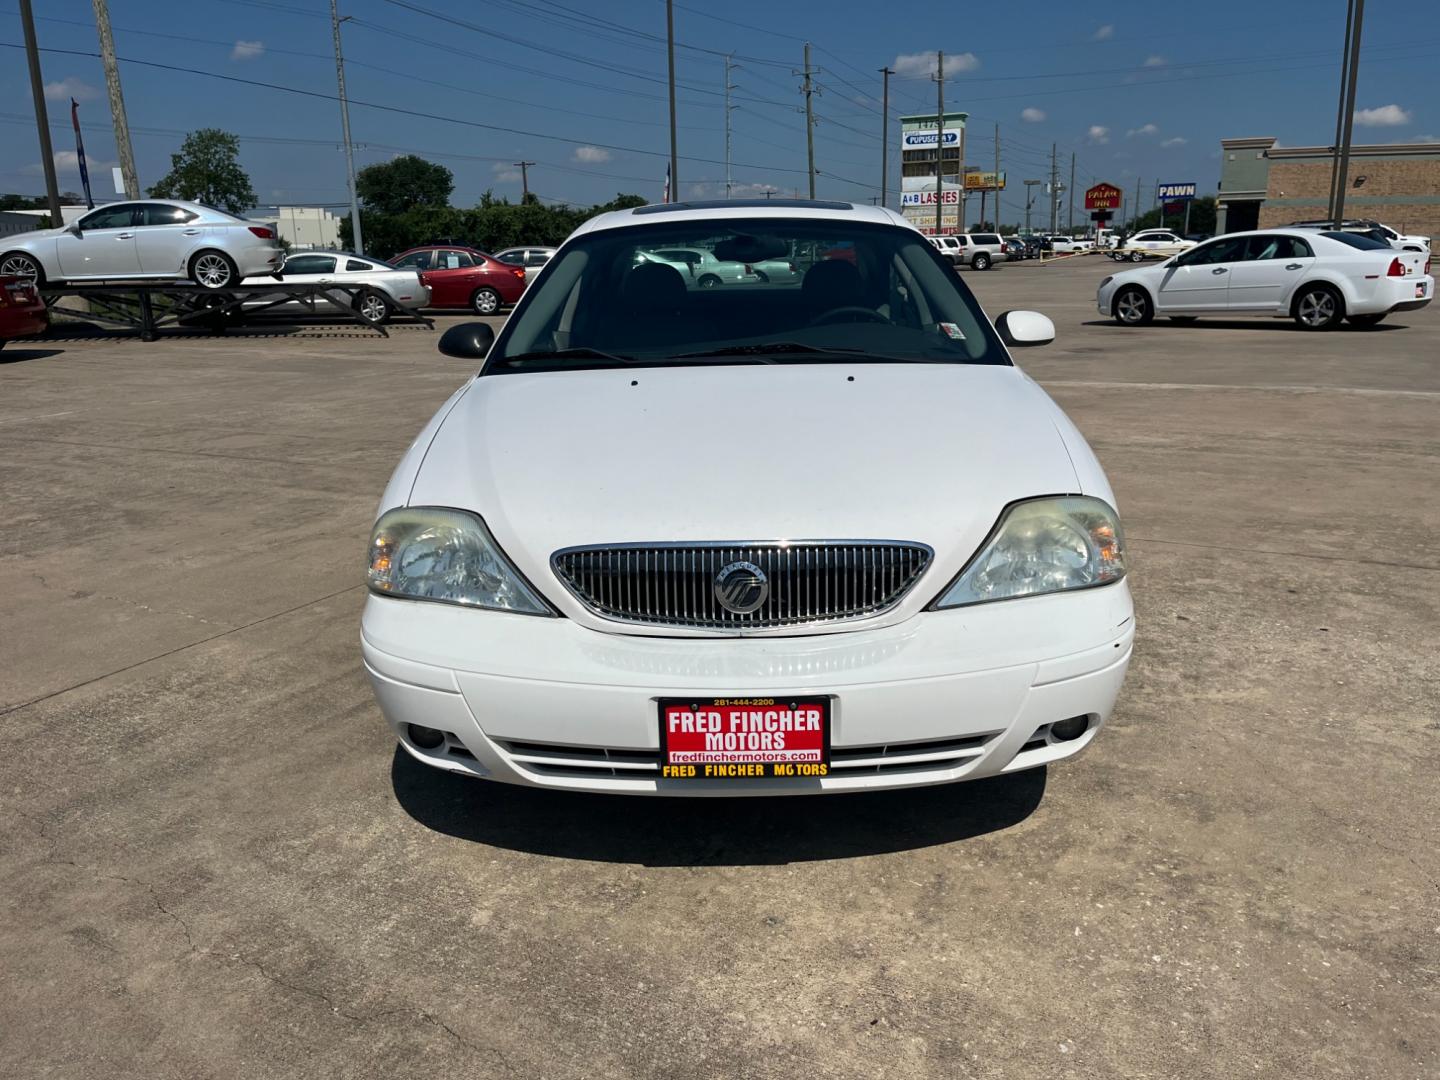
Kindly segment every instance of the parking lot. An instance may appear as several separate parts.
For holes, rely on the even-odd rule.
[[[0,356],[0,448],[4,451],[0,696],[7,736],[0,785],[7,828],[0,849],[0,1076],[173,1078],[281,1076],[799,1077],[1434,1077],[1440,1070],[1440,796],[1440,649],[1440,308],[1393,316],[1375,330],[1308,334],[1284,320],[1120,328],[1094,311],[1095,285],[1115,264],[1090,258],[962,274],[992,313],[1033,306],[1055,319],[1056,344],[1016,355],[1083,429],[1113,481],[1128,530],[1140,636],[1116,715],[1089,752],[1067,765],[969,785],[818,799],[660,801],[565,795],[483,784],[420,768],[398,751],[373,702],[358,656],[365,541],[386,476],[427,418],[468,373],[417,326],[381,339],[355,327],[297,335],[12,343]]]

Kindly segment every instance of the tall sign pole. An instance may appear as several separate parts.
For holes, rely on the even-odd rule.
[[[998,121],[995,125],[995,141],[994,188],[995,192],[994,201],[994,220],[995,232],[999,233],[1001,226],[1001,194],[1000,151],[999,128]]]
[[[1076,156],[1073,151],[1070,170],[1070,179],[1069,188],[1067,192],[1068,208],[1068,218],[1067,231],[1073,235],[1074,221],[1074,196],[1075,176]]]
[[[352,229],[352,242],[355,253],[364,255],[364,250],[355,174],[345,81],[340,26],[342,21],[338,15],[337,0],[330,0],[333,39],[337,71],[338,93],[341,110],[342,130],[345,154]]]
[[[1336,220],[1334,211],[1336,198],[1336,186],[1339,174],[1339,158],[1344,129],[1345,111],[1349,81],[1349,58],[1351,38],[1353,32],[1354,4],[1347,0],[1347,13],[1341,58],[1341,76],[1339,100],[1337,108],[1337,119],[1333,147],[1332,172],[1327,212],[1332,220]]]
[[[44,174],[47,190],[51,227],[58,228],[63,225],[45,98],[31,4],[31,0],[20,0],[19,6],[24,36]]]
[[[888,140],[888,117],[889,78],[895,72],[887,66],[880,69],[883,81],[882,100],[882,151],[881,188],[880,205],[885,206],[888,202],[888,163],[890,151]]]
[[[937,73],[931,76],[937,85],[937,128],[936,151],[936,204],[935,235],[941,235],[943,227],[943,153],[945,129],[944,124],[944,85],[943,50],[937,53]]]
[[[724,58],[725,64],[724,93],[725,172],[725,197],[728,201],[732,195],[733,183],[731,159],[732,127],[732,118],[731,91],[736,88],[732,83],[731,76],[733,65],[732,55],[728,54]]]
[[[667,201],[675,201],[678,194],[678,153],[675,82],[674,37],[673,0],[666,0],[666,14],[670,152],[669,175],[667,179]]]
[[[1333,228],[1340,229],[1344,216],[1345,189],[1348,179],[1348,170],[1358,77],[1358,69],[1365,0],[1352,0],[1353,10],[1353,28],[1351,36],[1348,68],[1349,82],[1344,113],[1344,125],[1335,186],[1335,202],[1333,218]]]
[[[803,92],[805,99],[809,199],[814,200],[816,196],[816,176],[813,135],[814,129],[812,69],[811,64],[811,45],[807,40],[804,44],[804,77]]]
[[[122,176],[128,198],[137,198],[141,196],[128,126],[128,122],[110,24],[107,0],[93,0],[93,4],[117,148]]]

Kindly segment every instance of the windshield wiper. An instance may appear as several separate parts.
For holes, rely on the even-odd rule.
[[[861,356],[878,359],[885,359],[862,350],[816,346],[794,341],[782,341],[763,344],[737,345],[670,356],[668,359],[680,359],[735,355],[750,355],[800,353],[807,353]]]
[[[556,359],[584,359],[608,361],[618,365],[627,365],[639,362],[635,357],[610,353],[587,347],[575,347],[556,350],[543,350],[526,352],[503,358],[502,362],[508,364],[522,361]]]

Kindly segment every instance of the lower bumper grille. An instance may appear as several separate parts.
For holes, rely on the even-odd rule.
[[[923,544],[893,541],[798,542],[710,543],[687,545],[656,544],[573,548],[557,552],[551,561],[558,578],[589,608],[606,618],[643,624],[737,631],[863,618],[881,613],[896,604],[916,582],[933,559],[933,551]]]

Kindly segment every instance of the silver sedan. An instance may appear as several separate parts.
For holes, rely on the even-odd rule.
[[[200,204],[174,200],[149,200],[117,203],[98,207],[69,225],[0,238],[0,274],[28,278],[40,285],[70,282],[137,280],[190,280],[206,290],[231,287],[247,276],[273,272],[283,262],[283,251],[272,228]]]
[[[414,269],[397,268],[377,259],[345,252],[305,252],[288,257],[279,273],[244,280],[241,285],[250,288],[281,284],[343,286],[325,294],[330,302],[342,307],[350,306],[367,322],[382,323],[396,310],[412,311],[428,306],[431,292]],[[286,304],[270,310],[284,310],[292,305]],[[256,303],[264,303],[264,297],[258,297]],[[363,286],[363,291],[352,291]]]

